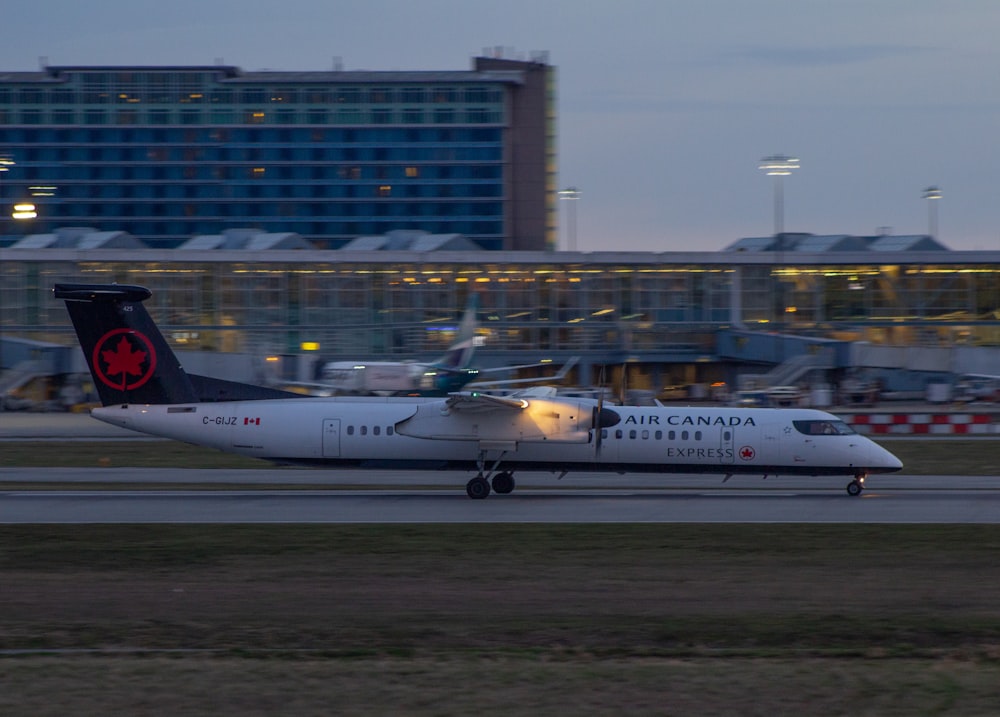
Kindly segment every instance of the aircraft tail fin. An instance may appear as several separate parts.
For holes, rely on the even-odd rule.
[[[459,370],[467,368],[471,365],[476,347],[475,344],[476,332],[478,325],[479,295],[473,292],[469,297],[464,314],[459,325],[455,340],[451,345],[445,355],[435,362],[436,366],[450,370]]]
[[[126,403],[165,404],[198,402],[198,395],[191,381],[142,303],[152,293],[144,287],[113,284],[55,284],[54,297],[64,300],[103,405],[117,405]]]

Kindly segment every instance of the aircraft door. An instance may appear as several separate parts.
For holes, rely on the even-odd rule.
[[[328,458],[336,458],[340,456],[340,419],[324,419],[323,424],[323,437],[322,441],[323,449],[323,457]]]
[[[721,431],[720,440],[720,463],[725,464],[730,464],[734,463],[735,455],[735,429],[731,426],[723,426]]]

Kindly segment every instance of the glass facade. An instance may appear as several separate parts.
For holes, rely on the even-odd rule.
[[[733,254],[682,255],[675,263],[653,254],[614,254],[607,259],[542,253],[506,253],[478,256],[415,258],[400,252],[368,252],[364,260],[341,261],[332,252],[282,252],[282,259],[270,261],[260,257],[204,259],[204,254],[178,251],[131,252],[128,261],[112,259],[113,251],[76,252],[0,249],[0,322],[5,334],[69,344],[73,340],[65,308],[50,295],[56,281],[141,284],[154,291],[148,308],[177,347],[220,351],[296,353],[304,342],[318,343],[322,356],[329,359],[434,357],[448,344],[470,292],[479,292],[484,351],[533,360],[538,354],[604,356],[641,363],[697,361],[713,354],[718,330],[732,328],[899,345],[948,346],[1000,346],[1000,256],[963,263],[953,251],[946,262],[832,262],[788,264],[743,263]]]
[[[67,67],[36,73],[8,73],[0,84],[0,152],[15,163],[2,179],[2,205],[31,200],[39,211],[31,232],[47,232],[64,225],[127,231],[153,247],[173,247],[188,237],[242,227],[300,234],[320,248],[337,248],[354,237],[404,229],[463,234],[488,250],[504,248],[512,233],[510,144],[518,131],[507,108],[521,81],[515,72],[433,72],[373,73],[359,72],[245,73],[234,67],[120,68]]]

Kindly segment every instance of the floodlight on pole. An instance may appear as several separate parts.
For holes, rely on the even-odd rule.
[[[938,230],[938,219],[937,200],[941,199],[943,195],[939,187],[935,186],[931,186],[924,188],[922,198],[928,201],[928,234],[933,238],[937,238]]]
[[[568,239],[568,250],[572,251],[576,251],[576,202],[579,200],[581,192],[577,187],[573,186],[558,191],[558,195],[561,200],[566,200],[570,202],[568,209],[568,225],[567,229]]]
[[[759,168],[769,176],[774,176],[774,235],[778,236],[784,232],[784,213],[783,178],[791,174],[793,170],[800,169],[800,159],[780,154],[776,154],[765,157],[760,161]]]

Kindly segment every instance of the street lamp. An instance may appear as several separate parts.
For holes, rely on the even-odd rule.
[[[795,158],[780,154],[766,156],[760,161],[759,168],[769,176],[774,176],[774,235],[778,236],[784,232],[784,215],[783,178],[787,176],[800,167],[800,160]]]
[[[571,252],[576,250],[576,202],[579,200],[581,192],[577,187],[573,186],[558,191],[558,195],[561,200],[566,200],[570,202],[568,210],[568,225],[567,229],[568,239],[568,248]]]
[[[922,198],[928,201],[928,234],[933,238],[937,238],[938,228],[938,219],[937,200],[942,199],[942,193],[939,187],[934,186],[924,188]]]

